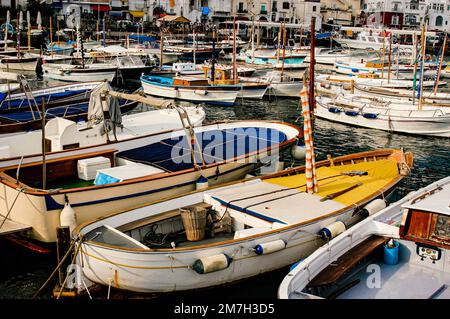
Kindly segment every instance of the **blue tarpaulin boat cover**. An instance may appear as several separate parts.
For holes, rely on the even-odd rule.
[[[333,35],[332,34],[331,32],[327,32],[325,33],[320,33],[315,35],[315,39],[324,39],[329,38]]]
[[[214,130],[198,133],[196,133],[196,138],[201,148],[205,164],[210,164],[222,161],[261,150],[272,146],[276,146],[288,139],[285,134],[275,129],[255,127],[244,127],[224,130]],[[154,166],[169,172],[179,171],[187,169],[193,168],[192,157],[188,140],[185,136],[173,137],[175,138],[166,139],[156,143],[130,150],[119,152],[117,157]],[[198,165],[202,164],[199,152],[198,147],[194,146],[195,160]]]

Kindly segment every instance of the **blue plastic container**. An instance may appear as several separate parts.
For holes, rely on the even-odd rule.
[[[399,243],[396,241],[392,241],[394,242],[394,246],[393,248],[389,248],[386,243],[384,246],[384,263],[388,265],[394,265],[398,264],[399,252]]]

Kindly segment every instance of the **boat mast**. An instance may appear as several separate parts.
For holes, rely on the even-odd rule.
[[[254,29],[255,17],[253,13],[252,15],[252,28],[251,32],[252,36],[252,40],[251,44],[252,50],[252,63],[254,63],[255,54],[254,37],[254,31],[255,27]]]
[[[27,29],[28,51],[32,50],[31,49],[31,28],[30,13],[31,12],[27,11]]]
[[[215,39],[216,33],[215,26],[213,26],[212,41],[212,50],[211,67],[211,81],[212,85],[214,85],[215,77]]]
[[[6,52],[7,48],[7,44],[8,32],[8,25],[10,25],[10,12],[8,9],[7,13],[5,27],[4,44],[4,49]]]
[[[194,68],[196,64],[196,33],[197,31],[196,26],[194,23],[193,32],[193,58]]]
[[[384,70],[385,54],[385,46],[386,32],[387,31],[383,30],[383,41],[382,54],[381,73],[381,77],[383,80],[384,76]]]
[[[51,55],[52,59],[54,55],[53,52],[53,37],[52,30],[53,32],[52,25],[52,17],[50,16],[49,20],[50,36],[50,45]]]
[[[417,61],[418,44],[418,40],[417,35],[418,34],[414,33],[414,40],[415,44],[413,54],[414,60],[414,64],[413,83],[412,97],[413,107],[415,104],[416,95],[417,83],[417,65],[418,59]]]
[[[102,43],[103,41],[102,46],[105,47],[106,47],[106,39],[105,24],[105,19],[103,16],[102,23]]]
[[[20,58],[20,36],[21,30],[19,20],[19,13],[17,13],[17,35],[16,39],[17,45],[16,43],[17,49],[17,57]]]
[[[163,56],[164,38],[164,18],[163,16],[163,20],[161,24],[161,32],[160,30],[161,35],[160,44],[160,67],[164,66],[163,65]]]
[[[234,16],[233,19],[233,83],[236,84],[237,77],[236,58],[236,16]]]
[[[425,22],[425,23],[422,28],[421,49],[421,57],[420,76],[420,80],[418,90],[418,99],[419,97],[418,109],[420,110],[422,109],[423,95],[423,83],[424,71],[425,53],[426,33],[427,26],[428,22]]]
[[[99,37],[99,22],[97,19],[96,26],[96,42],[98,43],[100,42]]]
[[[389,40],[389,45],[388,62],[388,84],[390,83],[391,71],[391,60],[392,44],[392,33],[390,33]]]
[[[276,63],[279,63],[280,55],[280,46],[282,34],[282,23],[280,23],[280,26],[278,34],[277,45],[277,58]]]
[[[286,29],[283,23],[282,27],[283,31],[283,43],[282,58],[281,75],[281,82],[283,82],[284,78],[284,73],[285,57],[286,39],[287,34],[286,33]]]
[[[309,78],[310,76],[309,82],[310,80],[309,95],[309,102],[311,110],[311,130],[314,130],[314,122],[315,100],[315,83],[314,85],[315,77],[315,17],[312,16],[311,18],[310,51],[310,64],[309,68],[310,74]]]
[[[434,89],[434,95],[438,94],[437,93],[437,89],[439,84],[441,70],[442,68],[442,64],[443,62],[446,45],[447,37],[447,33],[446,33],[444,38],[444,42],[442,48],[441,56],[440,59],[439,66],[437,74],[436,81]]]

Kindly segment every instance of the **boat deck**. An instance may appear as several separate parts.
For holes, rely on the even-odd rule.
[[[381,288],[368,288],[367,282],[371,282],[373,275],[372,271],[368,272],[366,267],[361,267],[358,272],[345,282],[350,282],[355,280],[359,280],[358,284],[341,294],[337,299],[432,299],[446,299],[450,298],[450,274],[422,267],[418,265],[400,261],[397,265],[387,265],[380,262],[375,263],[380,266]]]
[[[317,169],[317,177],[319,181],[319,192],[315,194],[306,194],[306,181],[304,173],[291,176],[268,179],[259,182],[249,183],[241,188],[237,194],[234,188],[210,192],[211,200],[220,203],[223,207],[228,207],[251,218],[257,218],[258,221],[254,220],[254,224],[248,220],[249,224],[255,227],[260,226],[261,221],[271,224],[276,223],[287,225],[306,222],[344,208],[374,193],[374,190],[389,184],[393,177],[397,176],[398,170],[395,160],[384,160],[356,163],[342,166],[338,165],[331,167],[321,167]],[[355,176],[339,175],[343,172],[355,171],[353,170],[367,172],[366,176]],[[332,195],[342,191],[341,195],[332,199],[324,200],[328,195]]]

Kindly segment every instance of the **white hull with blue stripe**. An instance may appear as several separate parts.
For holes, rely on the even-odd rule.
[[[157,77],[147,77],[143,76],[141,79],[142,86],[145,94],[171,99],[188,101],[196,103],[204,103],[226,105],[234,105],[236,99],[240,91],[238,85],[233,89],[229,88],[225,90],[225,86],[216,85],[200,86],[197,87],[193,86],[181,86],[172,84],[172,79],[165,79],[157,78],[167,82],[161,83],[150,80]]]
[[[321,96],[317,98],[317,106],[315,110],[315,115],[320,118],[345,124],[400,133],[440,137],[450,137],[450,114],[446,112],[446,108],[432,107],[425,107],[421,110],[409,104],[402,103],[382,105],[377,106],[373,101],[366,103],[344,99],[334,99]]]

